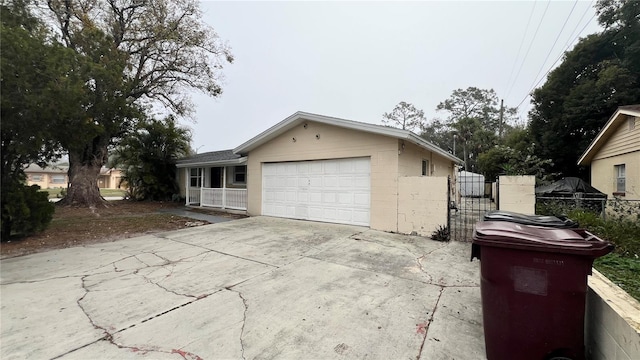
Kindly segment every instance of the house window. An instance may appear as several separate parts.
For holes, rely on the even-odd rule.
[[[65,175],[61,174],[59,175],[51,175],[51,183],[56,184],[64,184],[65,182]]]
[[[628,122],[628,130],[630,131],[635,129],[636,117],[632,116],[628,116],[627,120]]]
[[[190,186],[193,187],[201,187],[202,183],[202,169],[200,168],[191,168],[190,171]]]
[[[616,180],[616,192],[618,193],[625,194],[626,176],[625,164],[620,164],[622,165],[616,165],[614,166],[615,170]]]
[[[43,180],[43,175],[39,174],[35,174],[31,175],[31,181],[36,182],[42,182]]]
[[[429,161],[427,160],[422,160],[422,176],[429,176]]]
[[[236,184],[246,184],[246,166],[236,166],[234,167],[233,176],[233,183]]]

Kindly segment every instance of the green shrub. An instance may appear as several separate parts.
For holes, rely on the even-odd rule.
[[[2,213],[1,217],[2,241],[8,240],[12,237],[30,235],[44,230],[51,221],[55,210],[54,205],[49,202],[47,193],[39,191],[40,187],[36,185],[28,186],[20,184],[12,184],[6,189],[2,189]]]
[[[591,212],[579,210],[573,210],[568,213],[569,218],[578,222],[581,228],[585,228],[598,236],[604,240],[610,241],[616,245],[615,252],[622,256],[638,259],[640,256],[640,221],[636,221],[630,217],[609,217],[604,219],[597,214]]]
[[[432,234],[430,237],[431,239],[436,241],[445,242],[449,241],[450,237],[450,235],[449,230],[447,226],[440,225]]]
[[[640,300],[640,245],[640,205],[636,202],[613,199],[607,201],[607,208],[603,217],[602,212],[578,207],[576,202],[563,200],[539,202],[536,205],[536,213],[547,215],[566,215],[571,219],[578,222],[579,226],[588,230],[602,239],[615,244],[614,252],[595,260],[594,267],[636,299]]]

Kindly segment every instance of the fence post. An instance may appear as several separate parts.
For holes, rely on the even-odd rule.
[[[500,210],[500,186],[499,175],[496,180],[496,193],[495,198],[496,206],[496,210]]]
[[[451,241],[451,175],[447,176],[447,226],[448,240]]]

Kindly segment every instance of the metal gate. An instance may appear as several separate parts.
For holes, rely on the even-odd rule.
[[[495,210],[498,202],[498,193],[499,185],[496,180],[495,184],[491,181],[486,181],[482,175],[470,173],[465,171],[459,171],[453,185],[453,198],[449,202],[450,206],[449,215],[449,231],[451,240],[466,242],[470,242],[472,239],[474,227],[477,222],[482,220],[484,215],[489,211]]]

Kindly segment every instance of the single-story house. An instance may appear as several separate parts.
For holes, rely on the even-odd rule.
[[[68,164],[53,164],[42,168],[35,164],[30,164],[25,170],[28,185],[39,185],[42,189],[55,188],[67,188],[69,180],[68,175]],[[98,188],[119,189],[126,188],[126,184],[121,184],[122,172],[120,169],[102,167],[98,176],[97,182]]]
[[[591,185],[611,197],[617,197],[628,200],[640,200],[640,105],[620,106],[607,122],[596,137],[585,151],[578,161],[578,165],[591,166]]]
[[[39,185],[41,189],[54,188],[67,188],[68,182],[68,166],[64,165],[51,165],[43,168],[35,164],[31,164],[25,169],[25,173],[27,176],[27,185]]]
[[[261,215],[367,226],[377,230],[406,232],[408,227],[426,231],[414,218],[426,214],[423,210],[407,208],[408,204],[419,204],[423,207],[429,207],[429,202],[422,200],[431,193],[439,198],[445,224],[449,193],[454,200],[456,167],[462,160],[430,143],[410,131],[303,112],[297,112],[254,137],[234,149],[201,154],[178,161],[181,188],[187,204],[244,210],[250,215]],[[438,178],[438,183],[428,183],[428,177]],[[401,179],[420,176],[425,179]],[[448,185],[447,176],[453,181]]]

